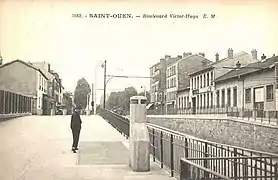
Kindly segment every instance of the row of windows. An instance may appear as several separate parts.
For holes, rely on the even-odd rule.
[[[178,108],[181,109],[190,108],[189,97],[190,96],[182,96],[184,97],[179,97],[178,100]]]
[[[41,74],[39,74],[39,90],[43,90],[41,91],[46,92],[47,86],[47,82]]]
[[[231,88],[227,88],[227,92],[226,89],[222,89],[221,92],[221,107],[226,107],[224,106],[232,107],[230,106],[236,107],[237,105],[237,87],[233,87],[233,93]],[[216,93],[216,106],[219,107],[220,107],[220,90],[217,90]],[[233,105],[231,101],[231,96],[233,95]],[[227,95],[227,100],[225,103],[225,98]]]
[[[167,77],[171,76],[176,74],[176,66],[175,65],[167,69]]]
[[[274,86],[272,85],[267,85],[266,88],[266,100],[269,101],[274,99]],[[246,90],[245,88],[245,102],[247,103],[251,103],[251,88],[247,88]],[[256,89],[260,89],[258,88],[254,88],[254,92]],[[262,90],[264,90],[263,88]],[[264,101],[264,98],[263,99]]]
[[[197,89],[205,87],[212,85],[213,85],[213,71],[209,72],[207,72],[200,75],[194,76],[196,77],[191,78],[190,83],[191,90],[192,89]]]
[[[171,77],[173,78],[168,78],[166,82],[166,87],[169,88],[176,87],[176,77]]]
[[[151,92],[157,92],[158,90],[158,84],[154,84],[156,85],[152,85],[151,88]]]
[[[176,100],[176,93],[174,92],[170,92],[166,93],[166,100],[168,101],[172,100]]]
[[[206,108],[204,107],[209,107],[213,105],[213,93],[205,93],[197,95],[196,100],[196,107],[198,108],[202,107]]]

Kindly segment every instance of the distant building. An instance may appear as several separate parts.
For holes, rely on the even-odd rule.
[[[221,60],[219,60],[219,55],[218,53],[215,55],[216,61],[207,65],[201,66],[194,70],[189,74],[190,78],[190,99],[192,106],[192,113],[196,113],[205,112],[209,110],[210,108],[215,107],[226,106],[230,106],[232,102],[228,99],[226,102],[226,95],[230,97],[233,90],[236,94],[238,90],[233,88],[231,89],[227,89],[225,88],[220,90],[216,89],[214,80],[230,71],[238,65],[240,64],[242,68],[243,67],[251,63],[258,62],[257,55],[257,51],[252,49],[252,53],[251,51],[252,56],[245,52],[240,52],[233,55],[233,51],[230,47],[228,50],[228,57]],[[223,99],[220,101],[221,97]]]
[[[48,93],[47,92],[48,87],[47,86],[47,82],[48,78],[46,76],[41,70],[36,68],[29,63],[21,60],[16,60],[3,64],[0,68],[0,89],[9,91],[20,94],[25,96],[32,97],[32,113],[35,114],[39,114],[39,115],[43,114],[43,96]]]
[[[155,110],[153,111],[160,114],[164,114],[166,109],[166,96],[165,92],[166,88],[166,74],[167,64],[171,64],[179,59],[179,57],[173,58],[169,55],[165,55],[165,58],[161,58],[159,63],[157,63],[151,67],[150,68],[150,77],[151,75],[150,84],[150,104],[147,105],[147,109],[150,110]]]
[[[187,53],[183,53],[183,57],[179,55],[177,61],[167,64],[166,77],[166,92],[165,90],[166,98],[166,114],[176,113],[177,108],[178,109],[179,104],[179,99],[183,98],[184,101],[183,104],[188,104],[187,99],[188,101],[188,96],[184,97],[182,96],[178,96],[178,93],[180,90],[189,88],[190,82],[189,72],[194,68],[202,66],[203,65],[212,62],[205,58],[203,53],[197,54]]]
[[[58,73],[54,72],[51,68],[50,64],[46,62],[32,62],[32,65],[44,72],[45,74],[48,78],[48,92],[44,97],[45,106],[45,110],[46,114],[50,114],[52,108],[55,112],[57,112],[59,108],[60,109],[66,105],[64,104],[62,104],[63,95],[64,91],[64,87],[62,85],[62,81],[60,78]]]

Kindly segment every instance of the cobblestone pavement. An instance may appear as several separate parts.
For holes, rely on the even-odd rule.
[[[75,154],[71,152],[72,135],[70,129],[70,116],[28,116],[0,122],[0,140],[1,144],[0,153],[0,180],[87,180],[91,179],[96,180],[128,180],[145,179],[143,180],[153,179],[166,180],[171,179],[168,173],[160,169],[157,164],[151,163],[151,171],[144,173],[137,173],[132,171],[128,165],[128,141],[117,131],[99,116],[82,116],[83,123],[80,138],[80,148],[79,152]]]

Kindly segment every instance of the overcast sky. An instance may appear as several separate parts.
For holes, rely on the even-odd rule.
[[[107,60],[107,74],[124,75],[149,76],[149,68],[167,54],[173,56],[182,55],[183,52],[204,52],[207,58],[214,61],[216,52],[220,53],[220,58],[226,58],[228,48],[233,48],[234,52],[245,51],[249,53],[253,49],[257,49],[259,58],[263,52],[268,56],[278,53],[277,43],[278,37],[278,16],[278,3],[274,1],[227,1],[223,4],[218,1],[193,1],[154,1],[150,2],[146,1],[96,1],[92,2],[86,1],[42,1],[26,1],[0,0],[0,50],[5,63],[17,59],[28,61],[46,61],[50,63],[52,68],[60,74],[66,90],[73,91],[79,78],[85,77],[90,83],[94,82],[94,70],[99,61]],[[198,15],[199,19],[145,19],[141,18],[125,19],[106,19],[72,18],[73,13],[87,14],[92,13],[128,13],[134,16],[146,14],[187,14]],[[107,91],[121,90],[129,86],[135,86],[140,92],[140,86],[144,86],[149,90],[149,79],[122,79],[114,78],[109,81]],[[103,89],[103,69],[99,66],[97,70],[97,82],[98,89]],[[214,19],[202,19],[204,13],[217,15]],[[98,100],[102,92],[98,90]]]

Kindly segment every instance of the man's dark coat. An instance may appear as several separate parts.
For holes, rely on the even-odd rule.
[[[81,129],[81,126],[82,122],[80,116],[77,112],[74,111],[71,117],[71,128],[72,130],[76,130]]]

